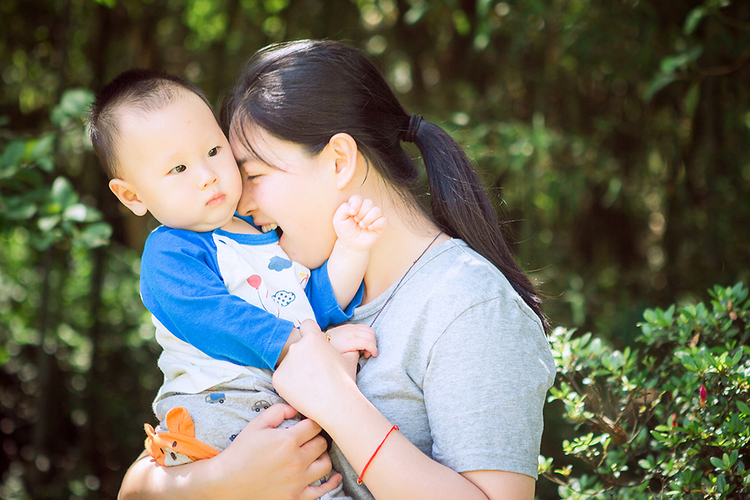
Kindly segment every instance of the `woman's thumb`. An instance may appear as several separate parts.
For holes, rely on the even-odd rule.
[[[322,334],[321,329],[315,321],[311,319],[307,319],[301,323],[300,328],[300,336],[304,337],[311,334]]]

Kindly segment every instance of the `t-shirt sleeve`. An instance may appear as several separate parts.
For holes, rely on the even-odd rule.
[[[478,304],[465,311],[448,326],[431,351],[424,383],[424,398],[433,440],[433,459],[459,472],[474,470],[503,470],[537,477],[538,456],[543,426],[542,410],[546,394],[554,379],[554,370],[547,342],[539,323],[524,306],[513,299],[502,297]]]
[[[145,306],[172,334],[213,358],[245,366],[273,369],[294,325],[254,306],[242,299],[229,293],[218,272],[215,256],[208,239],[186,231],[161,231],[157,229],[147,240],[141,262],[141,295]]]
[[[355,308],[359,306],[362,300],[364,289],[364,284],[362,283],[354,297],[345,309],[341,308],[336,299],[330,280],[327,269],[328,260],[319,268],[311,271],[311,277],[308,284],[305,289],[309,301],[315,314],[316,321],[322,329],[344,322],[351,318]]]

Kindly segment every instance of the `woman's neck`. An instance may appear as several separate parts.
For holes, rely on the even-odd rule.
[[[403,206],[391,206],[389,211],[383,210],[389,222],[389,226],[372,248],[370,255],[370,261],[364,277],[365,287],[365,292],[362,303],[368,303],[375,299],[383,293],[403,276],[428,247],[432,248],[449,239],[448,235],[442,234],[436,239],[440,230],[421,213],[417,214]]]

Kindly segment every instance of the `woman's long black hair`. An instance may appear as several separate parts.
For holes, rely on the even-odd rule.
[[[246,141],[245,127],[252,125],[258,126],[278,138],[302,145],[312,154],[318,154],[336,133],[345,132],[353,137],[363,155],[386,181],[415,202],[423,197],[418,168],[403,149],[401,143],[409,129],[410,117],[373,63],[360,51],[341,42],[306,40],[271,45],[257,52],[249,61],[235,88],[222,106],[222,121],[225,128],[235,127],[235,138]],[[541,308],[541,301],[535,288],[514,259],[503,236],[493,207],[468,156],[450,135],[437,125],[422,120],[414,135],[410,129],[409,136],[420,150],[426,170],[429,187],[429,214],[438,227],[451,237],[460,238],[497,267],[506,277],[517,292],[540,318],[546,332],[550,326]]]

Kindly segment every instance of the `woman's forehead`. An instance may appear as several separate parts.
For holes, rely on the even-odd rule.
[[[277,138],[258,126],[245,124],[245,126],[230,129],[229,139],[232,150],[239,167],[247,166],[258,163],[277,170],[290,171],[297,165],[301,148],[289,142]]]
[[[241,166],[244,162],[259,161],[269,163],[264,151],[268,149],[264,135],[257,126],[252,125],[245,123],[235,124],[233,123],[229,130],[228,139],[238,164]]]

